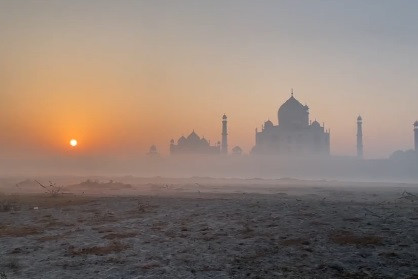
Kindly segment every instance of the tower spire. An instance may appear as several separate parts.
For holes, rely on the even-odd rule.
[[[418,152],[418,121],[415,121],[414,125],[413,123],[414,127],[414,139],[415,147],[415,151]]]
[[[360,116],[358,116],[357,121],[357,157],[359,158],[363,158],[363,141],[362,124],[362,117]]]
[[[228,152],[228,144],[227,140],[228,136],[227,127],[227,117],[225,113],[222,118],[222,136],[221,153],[223,154],[227,154]]]

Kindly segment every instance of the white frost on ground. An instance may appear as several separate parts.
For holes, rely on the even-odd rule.
[[[398,186],[380,188],[374,187],[307,187],[299,186],[295,188],[270,185],[243,188],[233,187],[225,192],[221,185],[205,186],[199,184],[186,186],[161,184],[148,187],[153,191],[132,190],[132,196],[70,196],[54,198],[41,196],[30,197],[2,195],[0,199],[9,201],[13,208],[0,213],[0,273],[7,278],[418,278],[418,202],[416,198],[417,188],[412,186],[405,192]],[[113,189],[108,195],[117,193]]]

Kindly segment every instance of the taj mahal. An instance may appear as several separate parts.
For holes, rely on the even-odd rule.
[[[266,155],[292,157],[311,155],[320,156],[330,156],[330,130],[325,128],[324,124],[321,125],[317,120],[311,121],[309,115],[309,107],[303,104],[295,98],[292,89],[290,98],[283,103],[278,110],[277,126],[270,120],[265,121],[259,130],[255,128],[255,146],[251,149],[250,154],[255,155]],[[191,134],[186,137],[182,136],[177,141],[171,140],[170,145],[170,154],[174,155],[179,154],[229,154],[228,135],[228,117],[224,114],[222,118],[221,140],[212,145],[209,140],[199,137],[197,133],[193,130]],[[357,116],[357,158],[363,159],[363,120],[361,116]],[[418,120],[414,124],[414,137],[415,149],[413,151],[415,157],[418,152]],[[242,155],[242,149],[238,146],[236,146],[232,149],[232,155]],[[155,150],[150,150],[150,154],[158,153]],[[399,157],[401,152],[397,151],[395,155]],[[152,148],[156,149],[154,145]]]
[[[278,125],[274,125],[272,121],[268,120],[263,124],[261,131],[255,130],[255,137],[256,143],[251,152],[255,154],[262,154],[266,155],[271,154],[302,155],[330,155],[330,133],[317,121],[309,122],[309,107],[300,103],[293,95],[293,90],[291,96],[278,110]]]

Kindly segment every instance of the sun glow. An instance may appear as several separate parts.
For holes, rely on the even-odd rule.
[[[78,143],[76,139],[71,139],[70,141],[70,145],[73,147],[77,146]]]

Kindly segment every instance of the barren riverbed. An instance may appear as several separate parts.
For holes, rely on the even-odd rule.
[[[270,185],[240,188],[231,186],[227,192],[221,185],[211,186],[173,186],[162,184],[149,186],[147,191],[137,185],[123,196],[118,195],[117,189],[99,194],[88,194],[85,189],[75,187],[73,192],[54,197],[43,194],[30,195],[5,193],[0,198],[3,207],[0,216],[0,278],[418,278],[418,204],[416,186],[354,187],[310,186],[286,187],[282,185]]]

